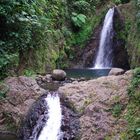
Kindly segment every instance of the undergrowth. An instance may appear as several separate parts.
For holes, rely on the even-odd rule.
[[[127,107],[127,111],[126,118],[128,122],[128,131],[127,129],[128,133],[127,132],[128,136],[128,139],[135,140],[140,140],[140,68],[136,68],[134,72],[134,74],[133,78],[131,82],[131,85],[128,90],[129,99],[129,103]]]

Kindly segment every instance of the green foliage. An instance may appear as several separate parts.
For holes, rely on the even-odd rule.
[[[129,103],[127,109],[126,119],[127,119],[129,125],[128,126],[128,131],[127,129],[129,136],[128,134],[129,138],[129,139],[138,140],[140,139],[140,68],[136,68],[138,69],[135,69],[133,78],[131,84],[131,85],[128,90],[128,94],[130,98]]]
[[[2,82],[0,82],[0,99],[2,99],[6,97],[6,93],[8,92],[9,88],[9,87]]]
[[[118,103],[114,105],[111,112],[112,112],[113,116],[115,117],[119,117],[120,113],[121,115],[122,109],[122,105],[119,103]]]
[[[113,0],[114,3],[117,4],[117,5],[122,3],[122,4],[130,2],[130,0]]]
[[[45,0],[1,0],[0,3],[0,65],[0,72],[1,78],[7,76],[7,72],[12,68],[18,73],[20,70],[20,66],[22,73],[26,69],[31,69],[33,68],[36,72],[40,70],[44,72],[47,68],[52,67],[61,66],[65,67],[68,66],[67,61],[73,59],[76,54],[75,51],[76,50],[75,46],[83,47],[97,24],[96,19],[97,17],[100,21],[101,18],[96,16],[95,13],[96,6],[104,4],[105,0],[74,0],[70,1],[66,0],[61,1],[55,0],[51,1]],[[30,75],[30,72],[25,72],[26,75]]]
[[[86,16],[82,14],[78,14],[74,12],[72,14],[71,20],[72,19],[73,24],[77,27],[81,28],[86,22]]]
[[[35,73],[33,70],[29,69],[25,69],[23,73],[25,76],[30,77],[34,75]]]
[[[135,131],[137,136],[140,136],[140,126],[138,129],[137,127]]]
[[[0,54],[0,76],[1,74],[0,79],[1,81],[6,75],[7,77],[8,73],[7,71],[11,66],[11,64],[13,68],[14,67],[18,64],[16,63],[18,60],[18,55],[16,54],[7,54],[3,52],[3,53]]]
[[[101,20],[104,16],[106,12],[106,9],[101,12],[100,13],[98,16],[93,16],[91,20],[91,18],[87,18],[87,20],[86,24],[83,25],[83,26],[78,33],[76,33],[72,34],[72,38],[71,40],[72,46],[80,46],[80,48],[83,48],[85,46],[86,42],[91,36],[92,32],[93,34],[93,29],[95,29],[99,24]],[[72,55],[72,52],[71,53]]]
[[[113,0],[114,3],[118,5],[119,4],[121,4],[121,0]]]
[[[94,10],[92,9],[97,7],[95,6],[99,6],[105,4],[105,1],[107,0],[87,0],[88,3],[94,7],[90,9]]]
[[[34,2],[35,1],[30,1],[26,0],[22,1],[12,0],[13,1],[8,0],[6,1],[1,1],[0,4],[0,21],[1,19],[0,28],[0,53],[1,51],[0,55],[0,69],[1,73],[7,72],[8,69],[11,64],[12,67],[12,65],[15,60],[15,54],[16,54],[20,51],[24,52],[24,51],[29,49],[30,48],[34,48],[39,46],[43,43],[42,41],[44,36],[44,32],[46,28],[47,18],[45,17],[45,13],[42,8],[41,3],[45,9],[44,4],[45,6],[46,2],[42,0]]]
[[[137,28],[140,33],[140,0],[135,0],[135,4],[137,9],[136,18]]]
[[[138,87],[139,89],[140,81],[140,68],[136,68],[134,72],[133,80],[132,80],[130,88],[128,89],[128,93],[130,97],[136,101],[138,101],[139,104],[140,102],[140,97],[139,99],[140,95],[140,94],[135,91]]]
[[[78,13],[84,13],[85,15],[86,12],[90,12],[90,5],[87,1],[83,0],[78,1],[74,2],[73,6],[76,10]]]
[[[130,0],[121,0],[121,3],[124,4],[130,2]]]

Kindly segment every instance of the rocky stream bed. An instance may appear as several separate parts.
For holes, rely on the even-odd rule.
[[[60,82],[59,88],[57,92],[59,93],[61,102],[63,118],[62,125],[62,129],[65,133],[65,140],[72,140],[76,139],[85,140],[104,140],[108,137],[115,140],[119,140],[121,135],[125,130],[127,123],[123,116],[124,116],[126,112],[126,108],[128,101],[127,89],[128,89],[132,76],[133,71],[131,70],[122,73],[122,72],[116,73],[118,74],[112,72],[109,76],[105,76],[95,79],[88,80],[84,81],[72,81],[68,83]],[[26,132],[30,128],[29,125],[27,130],[23,132],[25,126],[28,126],[23,123],[32,119],[27,118],[30,109],[30,113],[38,113],[39,107],[36,107],[33,109],[30,108],[37,102],[41,100],[41,96],[50,92],[40,87],[37,83],[42,84],[48,81],[46,80],[44,76],[36,79],[22,76],[19,77],[10,77],[4,80],[3,88],[8,87],[5,98],[1,99],[0,104],[0,133],[9,132],[21,135],[21,129],[22,131],[22,137]]]

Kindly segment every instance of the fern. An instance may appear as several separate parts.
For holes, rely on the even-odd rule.
[[[86,22],[86,16],[83,14],[78,14],[74,12],[72,14],[71,20],[72,19],[73,24],[77,27],[81,28]]]

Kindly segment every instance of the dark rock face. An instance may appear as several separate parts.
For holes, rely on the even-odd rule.
[[[48,113],[47,104],[44,99],[49,93],[52,94],[57,94],[59,93],[55,92],[51,91],[53,92],[49,92],[40,97],[33,105],[29,111],[27,116],[25,120],[23,122],[20,132],[20,138],[23,140],[32,140],[38,138],[39,135],[45,124],[48,119],[49,118],[44,115]],[[71,109],[68,106],[62,97],[60,97],[62,112],[62,117],[63,115],[62,121],[61,130],[63,133],[63,140],[74,140],[75,138],[78,134],[79,124],[78,115]]]
[[[126,70],[130,69],[129,63],[128,60],[128,56],[127,51],[125,47],[126,42],[125,40],[127,36],[126,32],[125,31],[124,21],[123,18],[120,13],[118,9],[119,8],[115,8],[114,17],[114,32],[113,47],[114,49],[113,54],[114,52],[113,67],[115,67],[122,68]]]
[[[25,120],[23,121],[22,126],[20,132],[20,138],[23,140],[31,140],[38,136],[38,135],[42,129],[45,124],[45,123],[47,120],[47,118],[45,116],[46,110],[47,112],[46,108],[47,104],[44,99],[47,95],[48,94],[45,94],[39,98],[32,106],[27,115]],[[35,127],[37,128],[35,131]]]
[[[74,111],[74,110],[70,105],[71,103],[61,94],[60,93],[60,97],[62,109],[62,116],[63,114],[62,123],[61,130],[63,133],[63,140],[76,140],[78,138],[80,126],[80,120],[79,122],[80,115]]]
[[[98,27],[97,26],[93,32],[93,34],[90,40],[88,41],[86,46],[83,52],[82,58],[83,60],[83,66],[86,67],[92,67],[95,59],[96,57],[96,56],[98,49],[100,38],[100,34],[102,26],[100,24]]]

